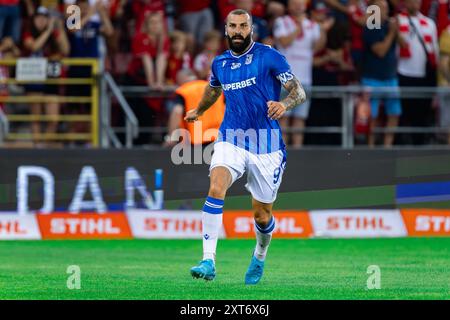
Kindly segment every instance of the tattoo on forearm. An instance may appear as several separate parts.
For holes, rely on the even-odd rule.
[[[289,93],[287,97],[281,101],[286,107],[287,111],[301,104],[305,101],[306,101],[306,94],[302,86],[298,80],[297,78],[293,77],[294,78],[290,80],[283,84],[284,87]]]
[[[221,94],[223,88],[219,87],[212,87],[208,84],[205,89],[205,91],[201,100],[198,107],[198,111],[202,113],[208,109],[214,104]]]

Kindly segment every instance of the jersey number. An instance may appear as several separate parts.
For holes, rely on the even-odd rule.
[[[274,172],[274,176],[273,183],[276,184],[277,184],[277,183],[279,180],[281,173],[281,168],[279,167],[275,169]]]

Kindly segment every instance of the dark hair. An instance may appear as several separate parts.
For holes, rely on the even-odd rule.
[[[227,17],[231,15],[248,15],[250,18],[250,24],[254,23],[253,22],[252,15],[248,12],[246,10],[240,9],[237,9],[233,10],[229,13]]]

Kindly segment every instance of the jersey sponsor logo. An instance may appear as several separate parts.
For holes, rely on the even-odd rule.
[[[241,67],[241,63],[232,63],[231,68],[233,70]]]
[[[279,74],[276,78],[283,84],[286,84],[288,81],[293,79],[294,77],[292,73],[288,71],[289,72],[284,72]]]
[[[256,84],[256,77],[253,77],[251,78],[237,82],[225,84],[222,84],[222,87],[224,91],[242,89]]]
[[[251,63],[252,62],[253,54],[248,54],[246,57],[246,59],[245,64],[247,65]]]

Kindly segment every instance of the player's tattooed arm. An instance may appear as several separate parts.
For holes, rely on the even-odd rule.
[[[281,118],[287,110],[292,109],[306,100],[306,94],[303,88],[298,79],[289,72],[281,74],[277,77],[281,82],[284,87],[288,92],[288,96],[280,102],[274,101],[268,101],[268,117],[273,120],[277,120]]]
[[[209,85],[207,85],[205,91],[197,109],[197,111],[201,114],[202,114],[214,104],[220,96],[222,92],[222,88],[220,87],[213,87]]]
[[[197,120],[200,116],[214,104],[220,96],[222,92],[222,88],[220,87],[213,87],[209,85],[207,85],[204,92],[203,96],[197,108],[189,111],[187,112],[185,117],[184,120],[189,122],[193,122]]]
[[[283,85],[284,87],[287,91],[289,93],[287,97],[280,102],[286,107],[286,110],[289,110],[301,104],[306,101],[306,94],[299,80],[294,76],[291,80],[286,81]]]

